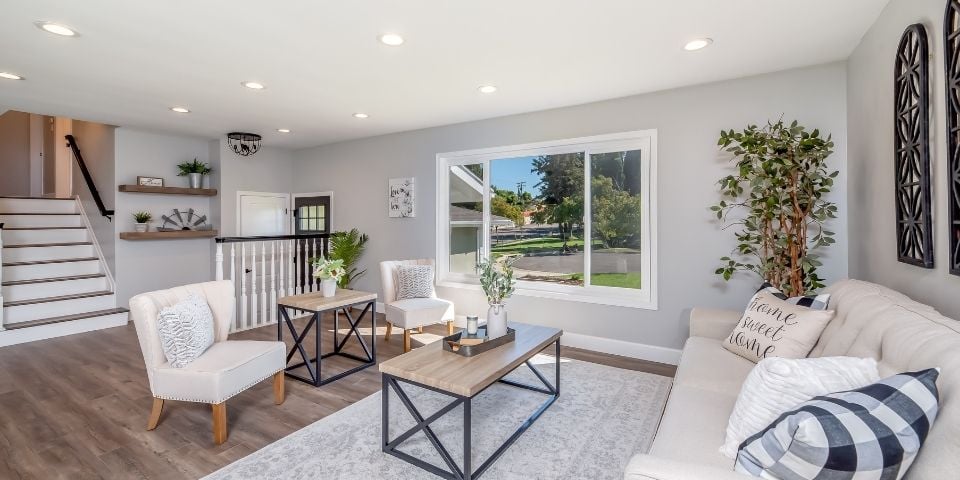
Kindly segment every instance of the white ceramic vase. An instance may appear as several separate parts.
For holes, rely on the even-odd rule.
[[[331,278],[321,279],[321,289],[323,297],[331,297],[335,296],[337,287],[337,281]]]
[[[135,231],[140,233],[147,232],[149,227],[149,224],[145,223],[135,223]]]
[[[488,339],[493,339],[505,335],[507,332],[507,312],[504,304],[491,304],[487,314],[486,329]]]

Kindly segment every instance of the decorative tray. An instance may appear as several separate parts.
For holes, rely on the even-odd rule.
[[[452,335],[443,338],[443,350],[467,357],[473,356],[514,341],[515,339],[515,330],[511,328],[507,328],[507,333],[500,337],[493,339],[486,339],[486,327],[479,327],[476,335],[468,335],[464,329]]]

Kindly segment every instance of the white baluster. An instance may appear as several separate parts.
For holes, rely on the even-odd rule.
[[[230,243],[230,279],[234,286],[235,290],[237,288],[236,271],[236,254],[235,243]],[[233,313],[234,317],[232,320],[232,324],[231,331],[236,331],[239,324],[239,297],[237,297],[235,308]]]
[[[305,263],[305,267],[309,267],[305,276],[304,280],[309,286],[310,291],[313,292],[314,290],[314,284],[312,274],[312,266],[309,260],[316,257],[315,243],[314,245],[310,238],[304,241],[306,247],[310,253],[308,257],[308,261]]]
[[[293,275],[295,283],[295,294],[300,294],[304,293],[303,286],[300,280],[300,270],[302,269],[301,254],[301,246],[299,241],[294,240],[295,250],[295,255],[294,260],[295,270]]]
[[[281,240],[277,242],[279,251],[279,297],[286,296],[285,283],[285,279],[284,266],[285,262],[284,253],[284,247],[285,241]],[[273,310],[273,315],[277,314],[276,313],[275,305],[272,306]]]
[[[270,247],[270,276],[271,280],[270,285],[270,296],[269,309],[268,311],[270,323],[273,323],[277,321],[276,315],[277,293],[276,262],[275,250],[276,242],[271,242]]]
[[[295,241],[290,239],[287,243],[287,296],[293,295],[297,293],[296,287],[293,283],[293,279],[297,265],[293,260],[293,259],[297,258],[293,252]]]
[[[266,287],[266,276],[267,272],[266,263],[266,246],[267,242],[263,242],[261,245],[261,264],[262,268],[261,279],[261,314],[256,325],[262,325],[268,323],[268,299]]]
[[[253,325],[257,323],[258,309],[258,296],[257,283],[258,279],[257,266],[257,257],[256,259],[257,246],[255,242],[251,244],[253,249],[251,263],[252,272],[251,273],[252,284],[251,293],[251,313],[249,321],[245,326],[245,328],[249,328]]]
[[[238,319],[237,328],[240,329],[247,323],[247,309],[246,278],[247,277],[246,270],[246,243],[241,243],[240,266],[240,273],[241,277],[240,288],[240,315]]]
[[[215,279],[219,281],[223,279],[223,251],[221,242],[216,244],[215,263]]]

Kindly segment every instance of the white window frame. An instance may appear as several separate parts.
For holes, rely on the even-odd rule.
[[[439,286],[480,290],[476,276],[449,272],[450,225],[449,218],[449,170],[452,166],[483,163],[483,215],[481,255],[486,258],[490,251],[490,161],[499,159],[580,152],[584,153],[585,180],[590,178],[591,155],[631,150],[641,150],[642,210],[641,241],[642,289],[591,286],[591,275],[585,274],[585,285],[578,286],[518,280],[515,295],[550,298],[654,310],[658,309],[657,284],[657,129],[637,131],[526,144],[443,153],[437,154],[437,187],[436,260]],[[590,273],[591,241],[585,243],[584,272]],[[591,195],[585,195],[584,210],[586,218],[591,215]],[[584,227],[585,238],[591,238],[592,221],[586,221]]]

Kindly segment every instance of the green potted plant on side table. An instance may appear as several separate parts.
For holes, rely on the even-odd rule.
[[[486,326],[488,339],[499,338],[507,333],[507,314],[504,301],[511,296],[515,289],[515,281],[512,267],[509,263],[486,260],[482,260],[477,267],[480,274],[480,282],[487,299],[489,306]]]
[[[152,219],[152,214],[148,212],[140,211],[133,214],[135,222],[135,231],[141,233],[149,231],[149,223]]]
[[[333,260],[322,257],[317,258],[319,259],[314,260],[313,265],[314,269],[313,276],[321,280],[321,290],[323,297],[331,297],[335,296],[338,282],[346,273],[343,260]]]
[[[198,161],[195,157],[194,161],[184,162],[177,165],[179,171],[178,176],[187,176],[189,179],[189,184],[190,188],[202,188],[202,182],[203,176],[211,174],[213,170],[208,164]]]

